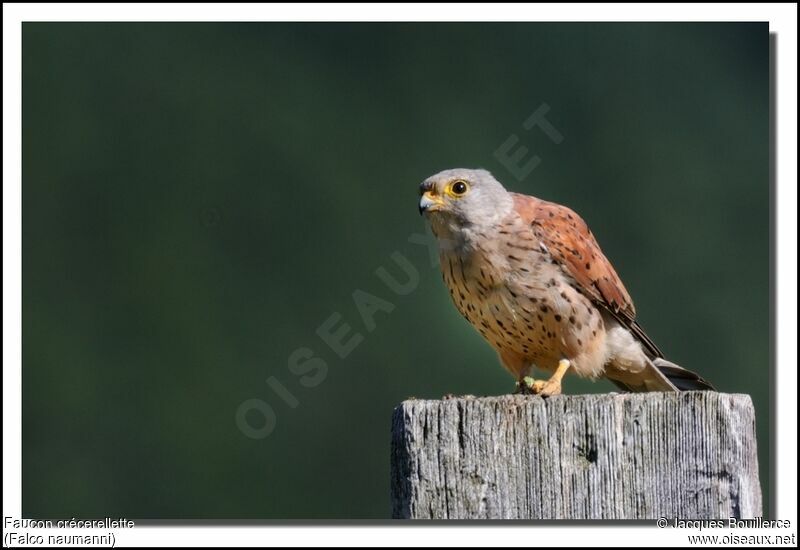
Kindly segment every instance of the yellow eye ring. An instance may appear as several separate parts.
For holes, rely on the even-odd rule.
[[[452,182],[447,186],[446,192],[450,197],[458,198],[466,194],[469,189],[469,185],[465,181],[461,180],[457,180]]]

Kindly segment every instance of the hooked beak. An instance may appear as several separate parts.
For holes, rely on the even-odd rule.
[[[432,195],[430,191],[426,191],[420,198],[419,207],[419,211],[421,215],[427,212],[432,212],[436,211],[441,210],[444,205],[443,201],[440,197]]]

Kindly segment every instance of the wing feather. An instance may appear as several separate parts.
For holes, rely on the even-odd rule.
[[[661,357],[660,351],[635,320],[636,312],[631,298],[613,267],[601,250],[598,243],[583,219],[568,207],[512,192],[517,213],[529,224],[534,234],[553,259],[576,281],[578,289],[595,304],[601,306],[613,315],[637,337],[654,356]]]

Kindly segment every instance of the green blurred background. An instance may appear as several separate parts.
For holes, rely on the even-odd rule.
[[[634,297],[642,324],[672,360],[707,376],[721,391],[751,393],[757,409],[762,484],[769,503],[769,340],[768,29],[766,24],[55,24],[23,24],[23,512],[26,517],[123,516],[131,518],[389,518],[389,422],[394,405],[409,396],[437,398],[447,393],[503,394],[514,386],[489,347],[457,313],[425,248],[407,239],[426,230],[417,212],[417,184],[425,177],[447,167],[486,167],[511,189],[567,204],[585,217]],[[276,412],[275,430],[263,440],[245,437],[234,420],[238,406],[247,399],[261,399]],[[365,339],[342,360],[315,333],[334,311]],[[513,133],[542,164],[520,183],[493,153]],[[328,364],[327,377],[315,387],[305,387],[286,362],[298,347],[307,347]],[[418,289],[398,297],[374,273],[381,266],[402,277],[390,255],[397,250],[420,272]],[[368,332],[351,298],[359,288],[393,303],[393,312],[376,314],[376,328]],[[521,124],[542,102],[551,106],[547,118],[565,137],[560,145]],[[567,393],[611,391],[611,383],[567,379]],[[293,409],[266,381],[273,376],[297,399]],[[251,413],[245,417],[253,427],[264,420]]]

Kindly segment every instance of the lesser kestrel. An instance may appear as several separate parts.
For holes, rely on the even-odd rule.
[[[662,353],[637,323],[632,299],[584,221],[570,208],[536,198],[508,191],[486,170],[453,169],[431,176],[420,185],[420,212],[426,216],[438,241],[442,274],[456,308],[483,336],[497,352],[503,366],[516,378],[518,390],[547,395],[561,393],[561,379],[569,371],[591,379],[604,376],[626,391],[713,390],[710,384],[695,374],[663,359]],[[535,380],[529,376],[533,366],[553,374],[547,381]]]

